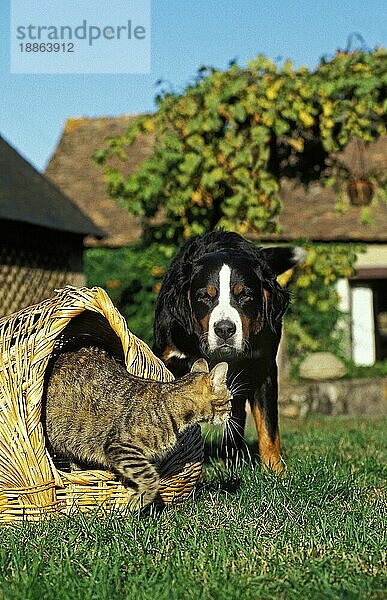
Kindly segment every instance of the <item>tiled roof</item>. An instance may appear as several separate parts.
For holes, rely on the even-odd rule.
[[[22,157],[16,150],[0,137],[0,218],[9,221],[22,222],[45,227],[55,230],[83,234],[91,234],[97,236],[103,235],[102,231],[86,216],[79,209],[70,198],[65,196],[57,187]]]
[[[139,218],[130,216],[126,210],[120,206],[118,202],[109,197],[105,180],[101,168],[97,166],[91,157],[95,151],[104,147],[108,137],[124,134],[133,116],[121,116],[113,118],[99,118],[69,119],[66,123],[61,139],[46,169],[46,175],[64,192],[100,227],[106,231],[108,235],[101,241],[89,235],[85,243],[89,246],[100,246],[119,247],[127,245],[137,240],[141,233],[141,223]],[[140,162],[152,154],[153,140],[144,136],[131,146],[128,153],[128,161],[122,162],[117,159],[116,166],[127,175],[137,168]]]
[[[285,241],[306,238],[317,241],[352,241],[387,242],[387,204],[380,200],[377,206],[372,206],[370,210],[370,224],[362,224],[361,219],[361,208],[351,205],[345,193],[343,194],[344,212],[335,211],[336,193],[333,188],[324,187],[317,182],[310,185],[307,189],[300,185],[295,185],[287,180],[281,180],[281,191],[282,209],[279,219],[283,232],[277,235],[269,234],[258,236],[262,239],[281,240]],[[387,170],[387,137],[382,137],[376,142],[369,145],[366,152],[369,164],[384,166]],[[340,158],[349,166],[353,154],[350,143]]]
[[[103,146],[107,137],[123,134],[128,126],[132,117],[128,116],[110,118],[70,119],[66,124],[64,132],[57,148],[47,167],[46,174],[99,226],[108,232],[108,236],[103,240],[99,241],[90,236],[87,240],[89,245],[104,245],[115,247],[127,245],[138,239],[141,233],[141,223],[139,219],[131,216],[115,201],[108,196],[105,181],[100,169],[91,161],[91,156],[95,151]],[[290,181],[285,180],[281,181],[281,196],[283,208],[279,218],[283,233],[253,236],[263,240],[282,241],[289,241],[301,238],[324,241],[387,241],[387,205],[382,202],[371,210],[371,223],[366,225],[361,223],[361,208],[350,205],[348,200],[347,210],[343,215],[335,210],[336,197],[334,189],[323,187],[318,183],[311,184],[307,190],[300,185],[294,186]],[[136,141],[128,151],[128,162],[117,163],[119,167],[126,175],[134,171],[143,160],[151,155],[153,142],[152,136],[144,136]],[[367,154],[374,161],[387,164],[387,136],[368,147]],[[344,158],[351,161],[351,148],[347,147]]]

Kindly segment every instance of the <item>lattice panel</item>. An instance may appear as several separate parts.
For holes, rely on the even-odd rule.
[[[70,285],[80,286],[84,284],[83,274],[74,270],[74,256],[64,249],[62,253],[47,251],[47,255],[33,250],[8,247],[1,246],[0,251],[0,316],[5,316],[51,296],[55,290]]]

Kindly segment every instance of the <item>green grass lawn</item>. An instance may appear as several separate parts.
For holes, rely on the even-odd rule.
[[[123,517],[94,515],[87,519],[80,515],[38,524],[25,524],[1,528],[0,555],[0,599],[152,599],[276,599],[387,598],[384,557],[385,497],[382,489],[386,478],[383,436],[386,420],[315,418],[306,421],[282,421],[282,437],[289,474],[284,481],[273,475],[263,475],[255,461],[239,466],[234,474],[207,463],[204,482],[196,496],[181,507],[168,509],[163,512]],[[253,430],[248,432],[249,442],[254,440]]]

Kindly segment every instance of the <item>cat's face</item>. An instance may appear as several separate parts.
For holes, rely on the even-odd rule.
[[[191,372],[199,375],[195,378],[195,383],[196,387],[195,392],[199,410],[203,421],[219,424],[225,423],[231,415],[231,404],[232,394],[227,385],[227,376],[228,364],[224,362],[218,364],[209,372],[208,363],[203,359],[198,359],[192,367]]]

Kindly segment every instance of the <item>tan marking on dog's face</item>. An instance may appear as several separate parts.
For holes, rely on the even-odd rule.
[[[245,287],[241,282],[239,282],[235,284],[233,288],[233,294],[237,296],[238,295],[239,295],[244,291]]]
[[[201,333],[208,333],[209,322],[210,316],[208,313],[204,318],[199,321],[200,326],[201,330]]]
[[[208,285],[206,289],[207,293],[210,297],[215,297],[217,295],[217,291],[216,287],[210,284],[211,285]]]
[[[263,289],[263,300],[264,300],[263,304],[264,314],[267,319],[268,315],[268,303],[270,296],[270,295],[269,291],[264,288]],[[262,324],[263,319],[261,315],[258,315],[256,320],[254,326],[255,333],[257,333],[261,330],[262,326],[263,322]]]
[[[241,324],[242,322],[242,327],[243,339],[248,340],[251,329],[251,318],[243,314],[240,314]]]
[[[253,333],[256,334],[260,332],[262,328],[263,324],[263,316],[259,312],[257,316],[251,323]],[[264,314],[267,315],[268,304],[268,300],[270,296],[270,294],[264,287],[263,290],[263,306]]]
[[[197,320],[193,314],[193,319],[194,329],[195,333],[199,336],[206,332],[207,335],[209,324],[210,316],[211,315],[207,314],[202,318],[204,319]]]

